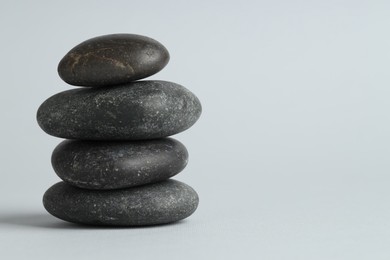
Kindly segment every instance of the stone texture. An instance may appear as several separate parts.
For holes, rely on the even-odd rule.
[[[145,141],[122,142],[92,141],[78,141],[66,140],[59,144],[55,149],[52,155],[52,164],[55,171],[60,178],[69,184],[82,188],[91,189],[112,189],[125,188],[157,182],[167,179],[177,174],[184,169],[187,164],[188,158],[188,153],[184,145],[178,141],[171,138],[164,138]]]
[[[126,83],[147,77],[156,73],[165,67],[169,60],[169,54],[166,48],[160,43],[150,38],[143,36],[131,34],[113,34],[93,38],[79,44],[66,54],[59,64],[58,68],[58,72],[61,78],[66,82],[72,85],[81,86],[91,86],[89,87],[114,85]]]
[[[73,89],[56,94],[45,101],[38,110],[37,119],[40,126],[46,133],[55,136],[70,139],[95,140],[135,140],[161,138],[181,132],[192,126],[198,119],[201,113],[201,104],[197,97],[181,85],[165,81],[138,81],[127,84],[111,87]]]
[[[174,222],[185,218],[191,215],[196,209],[199,201],[197,193],[193,189],[187,185],[178,181],[172,180],[168,180],[154,184],[125,189],[105,191],[98,191],[81,189],[62,182],[56,184],[47,190],[43,198],[43,204],[47,211],[54,216],[63,220],[81,224],[119,226],[138,226],[164,224]]]

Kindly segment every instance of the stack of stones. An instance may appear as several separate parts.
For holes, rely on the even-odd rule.
[[[56,173],[63,181],[56,184],[47,190],[43,198],[44,206],[49,213],[63,220],[75,223],[94,225],[135,226],[171,223],[189,217],[196,209],[199,201],[197,193],[189,186],[181,182],[168,179],[183,170],[187,164],[188,153],[184,145],[174,139],[166,137],[186,130],[197,121],[201,113],[201,104],[195,95],[181,85],[165,81],[136,81],[154,74],[163,69],[169,60],[169,53],[162,44],[148,37],[130,34],[113,34],[90,39],[74,47],[59,63],[58,70],[60,77],[69,84],[84,87],[61,92],[47,99],[38,109],[37,118],[40,127],[47,133],[54,136],[68,139],[58,145],[52,155],[52,164]]]

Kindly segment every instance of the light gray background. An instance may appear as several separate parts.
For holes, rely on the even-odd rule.
[[[309,1],[272,0],[265,1],[78,1],[0,1],[1,46],[0,51],[1,174],[0,181],[0,259],[109,259],[316,259],[390,259],[390,207],[389,202],[390,104],[389,51],[390,1],[327,0]],[[36,109],[47,97],[72,87],[62,82],[56,72],[58,62],[69,49],[90,37],[117,32],[136,33],[152,37],[163,43],[171,53],[171,61],[165,69],[151,78],[174,81],[186,86],[200,98],[204,109],[202,117],[194,127],[184,133],[174,136],[187,146],[191,157],[188,167],[175,178],[193,186],[200,195],[200,206],[193,216],[175,225],[132,229],[108,229],[84,228],[65,223],[52,217],[42,208],[41,199],[46,189],[59,180],[50,166],[51,151],[62,140],[46,135],[38,126],[35,119]]]

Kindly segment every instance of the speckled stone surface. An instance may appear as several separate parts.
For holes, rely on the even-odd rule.
[[[64,141],[57,146],[53,152],[52,157],[52,164],[55,171],[61,179],[70,184],[81,188],[92,189],[114,189],[131,187],[161,181],[169,178],[177,174],[183,170],[187,164],[188,158],[188,153],[184,145],[178,141],[171,138],[164,138],[145,141],[107,142],[109,141],[74,141],[68,140]]]
[[[169,54],[166,48],[160,43],[150,38],[143,36],[131,34],[113,34],[93,38],[81,43],[68,52],[60,62],[58,68],[58,72],[61,78],[66,82],[72,85],[81,86],[88,86],[92,87],[114,85],[126,83],[147,77],[156,73],[165,67],[169,60]]]
[[[63,220],[76,223],[93,225],[124,226],[138,226],[164,224],[174,222],[185,218],[189,216],[196,210],[199,200],[197,193],[189,186],[173,179],[153,184],[125,189],[105,191],[98,191],[81,189],[67,184],[63,182],[57,183],[47,190],[43,198],[43,204],[47,211],[54,216]]]
[[[73,89],[56,94],[45,101],[37,111],[37,120],[41,128],[47,133],[54,136],[70,139],[95,140],[137,140],[159,138],[169,136],[184,131],[193,125],[199,118],[202,110],[200,102],[194,94],[179,84],[165,81],[138,81],[123,85],[111,87]]]

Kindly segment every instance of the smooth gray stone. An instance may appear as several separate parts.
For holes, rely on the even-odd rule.
[[[189,186],[178,181],[172,180],[168,180],[158,183],[125,189],[105,191],[98,191],[81,189],[62,182],[57,183],[47,190],[43,198],[43,202],[44,206],[49,213],[56,217],[66,221],[83,224],[94,225],[125,226],[138,226],[164,224],[174,222],[185,218],[189,216],[196,210],[199,200],[197,193]]]
[[[145,141],[122,142],[92,141],[85,141],[65,140],[56,147],[52,155],[52,165],[55,171],[60,178],[69,184],[82,188],[103,190],[125,188],[162,181],[171,177],[177,174],[183,170],[187,164],[188,158],[188,153],[184,145],[178,141],[171,138],[164,138]]]
[[[96,37],[83,42],[78,45],[68,52],[60,62],[58,66],[58,72],[61,78],[66,82],[72,85],[93,87],[98,86],[105,86],[121,84],[148,77],[163,69],[169,61],[169,55],[168,51],[162,44],[155,40],[144,36],[129,34],[113,34]]]
[[[93,140],[136,140],[160,138],[176,134],[185,130],[192,126],[199,118],[202,110],[200,102],[194,94],[179,84],[165,81],[138,81],[127,84],[113,87],[91,88],[78,88],[59,93],[46,100],[39,108],[37,114],[37,121],[41,128],[47,133],[54,136],[70,139]]]

